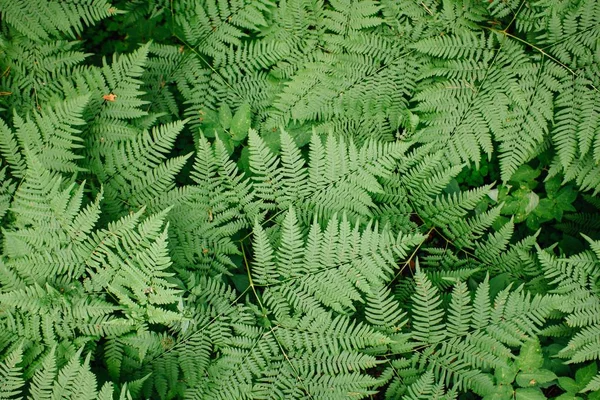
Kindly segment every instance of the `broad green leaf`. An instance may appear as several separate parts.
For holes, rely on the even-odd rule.
[[[563,210],[572,211],[577,211],[572,205],[578,195],[578,191],[574,190],[572,186],[567,186],[560,189],[557,194],[554,198],[556,202],[556,204],[560,206]]]
[[[512,195],[508,197],[502,210],[503,215],[513,215],[515,224],[516,223],[524,221],[531,212],[535,210],[539,203],[539,195],[532,191],[526,188],[518,189],[512,193]]]
[[[234,148],[234,144],[231,138],[226,132],[221,129],[215,131],[216,135],[222,142],[229,155],[233,154]]]
[[[600,391],[595,391],[597,392],[589,393],[588,392],[587,399],[588,400],[600,400]]]
[[[578,385],[582,386],[580,389],[584,388],[596,375],[598,371],[597,367],[596,362],[592,362],[592,363],[584,367],[578,369],[575,374],[575,379]]]
[[[243,147],[237,164],[240,171],[242,171],[247,174],[249,175],[251,171],[250,170],[249,153],[249,149],[246,145],[245,147]]]
[[[232,119],[232,113],[230,107],[225,103],[219,108],[218,113],[218,117],[220,125],[225,129],[229,129],[231,125]]]
[[[559,396],[554,398],[552,399],[554,400],[583,400],[582,398],[572,393],[564,393]]]
[[[511,277],[509,273],[501,273],[490,279],[489,283],[490,285],[490,298],[493,299],[503,290],[507,288],[511,283]],[[511,363],[510,363],[515,370],[515,376],[518,370],[512,361]],[[514,380],[514,374],[513,377]]]
[[[538,369],[542,367],[544,361],[542,352],[540,344],[536,337],[530,340],[523,344],[521,348],[520,353],[517,359],[517,364],[521,371],[531,372]]]
[[[501,384],[495,387],[496,390],[492,393],[489,393],[484,396],[482,400],[502,400],[509,399],[513,397],[513,391],[512,386],[508,385]]]
[[[540,175],[540,171],[529,166],[525,164],[518,168],[513,174],[510,179],[510,182],[516,183],[522,186],[524,185],[531,189],[535,187],[537,184],[534,180]]]
[[[457,193],[461,191],[458,181],[456,179],[452,179],[446,187],[445,189],[444,187],[444,192],[448,194],[452,194]]]
[[[543,400],[547,399],[543,392],[538,388],[520,388],[515,391],[515,400]]]
[[[280,136],[280,132],[276,130],[269,130],[261,134],[261,136],[267,146],[275,154],[279,154],[281,145]]]
[[[552,371],[559,377],[566,376],[570,375],[571,371],[568,365],[564,363],[564,361],[556,356],[565,346],[555,343],[544,347],[543,350],[545,359],[543,367]]]
[[[562,186],[562,180],[560,176],[554,176],[553,178],[546,180],[544,186],[548,197],[554,197],[558,191]]]
[[[236,141],[241,141],[245,139],[251,126],[251,106],[247,103],[243,103],[238,109],[234,115],[231,121],[230,129],[231,137]]]
[[[559,387],[567,392],[576,393],[581,389],[579,385],[577,384],[575,380],[569,377],[559,377],[558,380],[558,385]]]
[[[519,386],[524,387],[532,387],[542,385],[557,379],[557,377],[552,371],[545,369],[539,369],[534,371],[528,372],[522,372],[518,374],[516,378],[516,382]]]
[[[204,134],[207,138],[214,138],[216,134],[216,131],[223,131],[219,119],[217,112],[210,110],[206,110],[201,112],[199,118],[201,122],[201,127]]]
[[[501,366],[495,369],[494,378],[495,376],[497,384],[511,384],[514,380],[518,372],[518,368],[513,362],[509,362],[507,367]]]
[[[549,199],[542,199],[539,203],[537,208],[535,210],[535,214],[542,219],[549,220],[556,218],[557,214],[557,210],[553,201]]]

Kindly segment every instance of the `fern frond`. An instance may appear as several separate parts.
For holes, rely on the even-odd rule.
[[[423,216],[430,219],[433,224],[440,225],[451,224],[465,216],[467,212],[473,209],[477,203],[487,195],[493,185],[489,185],[470,190],[466,192],[461,192],[450,195],[437,197],[434,204],[425,205],[423,212]]]
[[[22,378],[22,369],[19,365],[22,361],[22,349],[18,348],[7,355],[0,365],[0,399],[4,400],[15,399],[17,398],[21,391],[20,389],[25,385],[25,381]]]
[[[490,285],[487,277],[477,288],[474,301],[471,300],[465,284],[459,282],[454,288],[447,311],[444,310],[439,291],[433,286],[425,274],[419,269],[415,277],[415,293],[412,297],[411,313],[412,317],[411,326],[416,348],[420,349],[419,357],[421,365],[430,367],[438,382],[463,390],[468,388],[482,395],[494,391],[493,381],[483,371],[488,369],[506,367],[505,361],[512,355],[510,347],[520,345],[529,337],[534,337],[541,329],[544,322],[556,308],[560,299],[551,295],[545,296],[532,296],[520,288],[510,292],[510,287],[500,292],[496,297],[493,306],[490,300]]]
[[[258,280],[262,282],[269,280],[264,273],[275,268],[274,282],[266,287],[264,294],[268,305],[285,310],[292,308],[306,313],[324,306],[342,313],[355,308],[353,302],[363,300],[363,295],[371,292],[371,285],[378,286],[390,279],[395,268],[394,259],[405,256],[409,247],[416,244],[421,237],[417,235],[400,235],[396,238],[386,231],[381,232],[370,224],[361,232],[357,223],[353,229],[345,215],[339,222],[334,215],[323,232],[316,220],[311,227],[306,250],[294,210],[290,208],[284,220],[279,246],[275,256],[275,263],[274,267],[268,255],[274,252],[259,229],[257,239],[260,259],[265,261],[264,265],[258,264]]]
[[[174,246],[173,260],[178,267],[188,266],[192,262],[198,269],[224,272],[233,267],[230,256],[240,253],[230,238],[248,226],[258,215],[260,203],[255,200],[250,182],[242,176],[235,165],[231,160],[222,142],[218,138],[213,145],[203,136],[199,140],[198,151],[191,175],[195,185],[190,185],[171,202],[174,207],[167,217],[171,225],[170,238]]]
[[[444,312],[441,306],[442,302],[437,291],[433,287],[422,271],[419,269],[415,275],[415,293],[413,297],[413,311],[412,316],[413,336],[418,343],[431,344],[442,341],[446,336],[445,329],[445,325],[443,321]]]
[[[399,305],[390,294],[390,290],[385,287],[381,287],[377,290],[371,290],[371,293],[366,295],[365,318],[371,325],[380,329],[387,333],[394,333],[401,330],[406,323],[406,315],[399,306]]]
[[[568,344],[558,355],[564,358],[568,358],[568,362],[580,362],[589,360],[600,359],[600,354],[597,350],[599,345],[598,340],[600,329],[600,319],[596,318],[600,310],[600,299],[598,295],[600,289],[597,282],[597,277],[600,270],[599,253],[600,246],[598,242],[587,238],[593,251],[587,251],[574,255],[569,258],[558,258],[538,247],[538,257],[546,278],[551,285],[555,286],[554,291],[564,296],[565,300],[561,304],[560,310],[567,313],[565,321],[568,326],[578,330],[571,338]]]
[[[406,149],[405,145],[400,143],[383,143],[376,141],[368,141],[358,150],[353,142],[347,143],[341,139],[337,141],[331,134],[324,145],[319,136],[313,135],[310,146],[308,168],[308,175],[299,171],[305,165],[293,140],[286,132],[282,132],[282,154],[280,159],[274,155],[257,133],[251,130],[249,135],[250,155],[250,166],[253,176],[256,193],[267,210],[285,210],[292,205],[301,212],[300,217],[305,223],[309,221],[314,212],[321,218],[330,218],[334,213],[344,209],[352,216],[371,216],[371,209],[375,207],[370,193],[380,193],[383,189],[376,178],[389,176],[397,162]]]
[[[554,93],[561,91],[562,87],[560,80],[566,76],[563,69],[556,66],[550,62],[524,66],[520,68],[519,88],[509,93],[514,105],[512,111],[508,113],[507,122],[496,138],[500,143],[501,174],[503,181],[507,182],[519,166],[528,161],[545,149],[548,145],[549,122],[553,118],[554,98]],[[523,130],[529,132],[525,138],[522,134]]]
[[[104,184],[107,208],[113,215],[117,215],[146,206],[151,210],[162,209],[175,204],[163,204],[175,187],[175,177],[187,161],[191,154],[167,159],[166,155],[172,148],[176,138],[184,126],[183,122],[180,121],[154,128],[151,132],[145,131],[133,140],[102,146],[101,150],[104,160],[101,169],[94,171]]]
[[[428,371],[416,381],[409,386],[406,398],[412,400],[439,399],[456,399],[456,393],[453,392],[445,393],[444,387],[442,383],[435,383],[434,375],[432,371]]]
[[[89,26],[96,22],[115,14],[119,11],[105,0],[93,1],[88,0],[73,4],[66,3],[37,1],[32,3],[19,3],[3,0],[0,4],[1,15],[4,20],[20,33],[32,39],[39,41],[62,35],[73,37],[81,32],[84,24]]]

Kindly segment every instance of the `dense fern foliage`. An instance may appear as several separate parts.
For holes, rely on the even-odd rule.
[[[486,399],[600,399],[600,4],[591,0],[0,0],[0,399]]]

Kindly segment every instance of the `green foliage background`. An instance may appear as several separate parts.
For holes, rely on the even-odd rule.
[[[0,399],[177,399],[600,399],[600,89],[600,2],[591,0],[175,0],[0,0],[0,375]]]

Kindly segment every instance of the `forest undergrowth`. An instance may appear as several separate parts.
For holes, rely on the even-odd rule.
[[[600,400],[600,2],[594,0],[117,0],[0,0],[0,399],[371,399]]]

